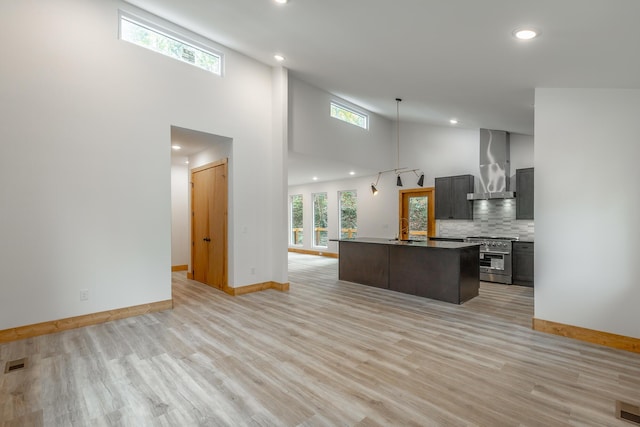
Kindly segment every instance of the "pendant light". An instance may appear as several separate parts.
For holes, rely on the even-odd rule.
[[[417,171],[420,169],[409,169],[405,167],[400,168],[400,125],[399,106],[402,99],[400,98],[396,98],[396,146],[397,150],[396,167],[395,169],[387,170],[379,172],[375,183],[371,183],[371,191],[374,196],[378,194],[378,185],[381,174],[392,172],[397,175],[396,184],[398,187],[402,187],[403,183],[400,175],[404,173],[412,172],[419,177],[417,184],[418,186],[422,187],[424,183],[424,172],[418,175]]]

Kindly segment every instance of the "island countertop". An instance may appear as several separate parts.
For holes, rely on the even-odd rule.
[[[337,242],[347,242],[364,243],[399,246],[406,246],[425,247],[447,249],[461,249],[475,246],[479,246],[479,243],[456,242],[448,241],[428,241],[406,240],[400,240],[379,238],[359,237],[357,238],[338,239]]]

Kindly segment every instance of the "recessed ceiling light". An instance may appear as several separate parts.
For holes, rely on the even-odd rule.
[[[315,181],[319,180],[318,179],[317,175],[316,177],[315,175],[312,179]]]
[[[351,176],[355,175],[355,172],[354,171],[350,171],[349,174],[349,175],[353,175]]]
[[[282,4],[286,4],[288,0],[273,0],[277,3]]]
[[[179,145],[173,145],[170,147],[174,150],[180,150],[182,147]]]
[[[516,38],[520,40],[530,40],[539,36],[540,35],[540,31],[536,29],[529,27],[521,27],[523,28],[518,28],[514,30],[512,34]]]
[[[184,164],[185,162],[185,164],[189,164],[189,160],[185,160]]]
[[[456,119],[451,119],[449,120],[450,124],[458,124],[458,120]]]
[[[274,54],[274,58],[278,61],[281,62],[285,60],[284,56],[277,54],[275,56]]]

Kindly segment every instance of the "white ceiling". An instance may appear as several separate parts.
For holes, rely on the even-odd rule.
[[[171,126],[171,141],[172,147],[176,145],[180,147],[178,150],[172,148],[171,157],[172,159],[172,164],[183,164],[191,156],[212,147],[214,145],[222,142],[231,143],[231,139],[226,137],[197,131],[174,126]]]
[[[277,52],[287,57],[283,64],[296,77],[390,119],[395,117],[395,97],[403,98],[401,120],[446,125],[451,117],[458,118],[460,127],[497,129],[532,135],[534,120],[534,91],[535,87],[640,88],[640,36],[636,28],[640,12],[640,0],[348,0],[291,0],[283,6],[268,0],[128,0],[133,4],[265,63],[275,65],[273,54]],[[539,38],[525,42],[514,39],[511,34],[514,29],[525,25],[534,26],[543,32]]]
[[[378,171],[374,169],[367,169],[345,163],[314,157],[307,156],[292,152],[288,152],[288,182],[290,186],[304,184],[317,181],[318,182],[341,180],[358,177],[375,175]],[[349,174],[353,171],[353,175]]]

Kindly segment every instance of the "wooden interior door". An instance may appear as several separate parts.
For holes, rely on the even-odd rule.
[[[191,177],[192,191],[192,275],[195,280],[217,288],[222,289],[227,286],[227,177],[227,161],[224,160],[193,169]]]
[[[398,234],[400,239],[405,240],[409,239],[418,240],[425,240],[430,236],[435,236],[435,212],[434,187],[426,188],[404,190],[400,190],[399,195],[399,229]],[[412,206],[426,206],[425,221],[420,221],[415,218],[415,212],[412,212]]]

